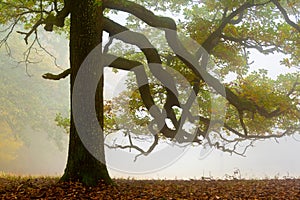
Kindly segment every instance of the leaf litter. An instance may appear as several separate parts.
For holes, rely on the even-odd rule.
[[[100,183],[94,187],[87,187],[78,182],[58,182],[58,178],[37,177],[35,178],[0,178],[0,198],[3,199],[88,199],[92,200],[105,199],[109,200],[122,199],[126,200],[133,199],[168,200],[204,199],[211,200],[226,199],[230,200],[255,199],[291,199],[300,200],[300,179],[279,179],[257,180],[193,180],[143,180],[121,179],[114,179],[115,185],[107,185]]]

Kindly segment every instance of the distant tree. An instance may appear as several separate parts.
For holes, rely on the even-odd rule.
[[[31,55],[40,62],[35,64],[35,68],[27,69],[28,77],[24,72],[24,67],[17,67],[22,65],[23,54],[27,48],[22,39],[22,35],[16,34],[12,34],[9,39],[15,43],[10,43],[9,48],[12,57],[7,56],[6,48],[0,48],[0,95],[1,99],[0,104],[0,111],[1,115],[0,120],[7,122],[12,131],[11,134],[22,141],[27,148],[32,140],[32,134],[39,132],[47,133],[52,142],[54,142],[59,150],[66,149],[66,138],[64,134],[59,133],[60,129],[53,124],[53,121],[44,120],[44,116],[55,117],[56,112],[62,112],[67,111],[68,105],[68,100],[67,96],[62,96],[66,92],[60,88],[66,86],[66,82],[53,82],[52,84],[46,81],[41,80],[40,74],[46,70],[50,70],[49,65],[52,65],[52,60],[46,56],[41,54],[37,55]],[[39,92],[44,90],[46,91],[54,89],[57,96],[49,99],[49,96],[53,97],[53,95],[45,92]],[[8,130],[4,126],[0,126],[0,132]],[[0,33],[0,38],[5,37],[5,32]],[[58,70],[55,66],[52,70]],[[47,104],[45,104],[45,99],[47,99]]]
[[[113,38],[138,47],[146,60],[133,60],[135,56],[134,52],[125,57],[106,54],[109,43],[104,48],[104,54],[113,60],[108,67],[132,71],[135,67],[149,64],[150,74],[161,82],[157,86],[149,84],[145,68],[141,67],[134,69],[139,93],[129,100],[132,108],[130,113],[136,116],[136,110],[142,110],[145,114],[140,125],[148,125],[155,140],[152,147],[146,152],[132,144],[121,148],[134,148],[147,155],[156,145],[159,139],[172,139],[179,143],[192,142],[201,144],[206,140],[211,145],[224,151],[235,152],[235,147],[240,141],[282,137],[299,131],[299,85],[298,74],[283,75],[274,80],[267,77],[264,72],[247,74],[249,49],[255,49],[264,54],[279,52],[288,56],[281,63],[289,67],[299,66],[300,49],[299,44],[300,29],[298,20],[300,6],[298,1],[259,0],[221,1],[186,1],[174,0],[167,3],[163,1],[150,2],[141,0],[134,1],[120,0],[30,0],[6,1],[1,0],[0,5],[0,23],[7,25],[8,34],[0,44],[6,44],[8,36],[15,28],[17,24],[23,24],[24,30],[18,32],[25,35],[25,42],[31,45],[40,45],[38,38],[39,27],[43,26],[46,31],[59,31],[56,27],[61,28],[70,34],[70,68],[58,75],[47,73],[43,78],[57,80],[70,75],[71,105],[74,83],[81,65],[90,52],[102,42],[102,33],[107,32]],[[100,180],[111,183],[106,167],[105,162],[101,162],[91,155],[83,144],[76,129],[74,122],[73,107],[71,106],[70,138],[68,160],[62,180],[78,180],[88,185],[94,185]],[[212,98],[209,95],[209,86],[226,101],[227,110],[222,130],[213,132],[213,137],[218,141],[212,141],[208,131],[211,124],[223,124],[219,121],[212,121],[211,116],[219,114],[208,105]],[[195,95],[190,95],[190,100],[199,102],[199,112],[196,116],[189,109],[189,103],[181,102],[180,96],[184,91],[177,88],[172,73],[165,69],[165,65],[169,66],[182,74],[190,84]],[[165,37],[170,51],[162,53],[139,31],[138,25],[141,21],[150,26],[161,30]],[[103,128],[103,76],[99,83],[95,97],[95,106],[99,123]],[[215,63],[214,67],[221,75],[221,80],[230,72],[237,74],[237,79],[224,85],[215,77],[208,72],[209,55]],[[203,46],[193,53],[186,50],[186,44],[180,40],[176,32],[180,30]],[[108,11],[122,11],[130,14],[128,28],[109,18]],[[181,13],[185,18],[177,24],[172,18],[159,16],[150,11],[154,9],[161,12],[166,11]],[[195,135],[183,129],[182,123],[186,120],[197,124]],[[104,154],[103,135],[99,135],[98,154]],[[128,38],[119,35],[126,30]],[[157,64],[151,68],[151,63]],[[172,125],[167,124],[167,118]],[[275,128],[280,133],[274,132]]]

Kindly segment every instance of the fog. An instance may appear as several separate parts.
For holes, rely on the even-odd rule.
[[[300,160],[298,154],[300,150],[300,143],[291,137],[286,137],[278,140],[278,144],[275,140],[257,142],[253,148],[250,148],[245,157],[234,155],[230,155],[217,150],[213,150],[204,157],[200,153],[202,148],[190,148],[183,154],[181,158],[171,165],[153,173],[138,174],[126,173],[109,169],[110,175],[115,178],[128,178],[143,179],[147,178],[154,179],[187,179],[191,178],[199,180],[202,176],[216,178],[226,178],[226,174],[231,176],[235,170],[239,168],[242,178],[252,179],[255,178],[271,178],[300,177]],[[49,140],[47,133],[35,132],[29,146],[23,146],[18,150],[16,159],[11,161],[1,161],[0,168],[2,172],[20,175],[42,175],[61,176],[65,167],[67,155],[67,149],[60,151],[54,143]],[[107,157],[108,161],[113,159],[122,160],[119,158],[115,158]],[[127,160],[128,163],[133,163],[133,160]]]

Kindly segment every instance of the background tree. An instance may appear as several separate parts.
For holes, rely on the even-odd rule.
[[[24,68],[17,66],[22,66],[23,62],[23,53],[27,50],[26,46],[22,40],[22,36],[18,34],[14,34],[10,36],[10,40],[16,42],[10,43],[9,48],[10,52],[13,57],[8,57],[5,48],[0,49],[0,55],[1,59],[0,64],[1,68],[0,69],[0,93],[1,99],[0,103],[1,121],[7,123],[11,133],[15,137],[22,140],[26,147],[30,145],[32,137],[32,133],[26,134],[29,129],[33,129],[29,132],[47,132],[48,137],[52,138],[60,150],[67,148],[62,138],[64,135],[59,133],[60,129],[55,127],[51,121],[44,120],[44,116],[48,116],[54,118],[56,113],[59,112],[66,113],[68,103],[67,98],[63,98],[64,92],[56,90],[57,88],[67,86],[62,82],[58,83],[52,82],[43,82],[39,84],[34,84],[41,79],[40,76],[47,70],[56,70],[57,67],[49,68],[49,62],[51,65],[53,61],[49,59],[46,55],[36,54],[33,57],[40,62],[35,64],[35,68],[28,69],[27,74],[24,75]],[[55,98],[48,98],[53,96],[53,94],[46,93],[45,90],[55,90]],[[7,131],[6,125],[2,125],[0,129],[3,129],[3,133]],[[0,39],[6,35],[1,32]],[[58,44],[57,41],[53,41],[53,45]],[[42,35],[39,39],[44,39]],[[49,50],[51,50],[51,46],[48,46]],[[47,105],[42,103],[47,101]]]
[[[70,75],[71,103],[74,83],[78,71],[84,59],[97,45],[101,44],[103,32],[107,32],[112,38],[137,47],[143,55],[144,60],[135,61],[132,56],[118,57],[109,53],[104,55],[114,60],[108,67],[125,70],[131,70],[138,66],[148,65],[150,73],[160,82],[161,86],[155,87],[149,83],[145,67],[140,67],[135,70],[141,104],[133,104],[132,114],[135,109],[145,108],[149,112],[144,116],[151,117],[160,129],[156,130],[154,124],[150,124],[151,133],[155,139],[151,149],[146,152],[132,144],[121,148],[134,148],[146,154],[153,150],[160,138],[167,138],[179,143],[191,142],[202,144],[205,139],[211,146],[215,146],[224,151],[235,152],[236,145],[239,141],[281,137],[299,131],[299,87],[298,74],[292,74],[281,76],[276,80],[268,79],[264,73],[247,74],[249,53],[248,49],[255,49],[265,54],[279,52],[288,55],[281,63],[291,67],[299,65],[299,20],[299,1],[245,1],[179,1],[163,2],[99,0],[63,0],[52,0],[26,1],[1,1],[0,6],[1,14],[0,23],[7,25],[8,35],[2,40],[1,44],[6,44],[7,39],[18,23],[23,25],[24,30],[17,31],[25,36],[25,42],[32,46],[39,45],[38,34],[42,25],[46,31],[56,31],[56,27],[65,27],[70,36],[70,68],[58,75],[46,73],[43,78],[57,80]],[[68,161],[62,180],[79,180],[88,185],[94,185],[101,179],[109,183],[110,179],[105,164],[95,159],[87,150],[82,143],[76,130],[71,109],[70,138]],[[210,118],[214,111],[210,109],[208,102],[211,98],[207,95],[208,87],[212,88],[226,100],[227,110],[224,125],[221,131],[215,132],[213,137],[219,139],[215,142],[210,140],[208,129],[208,125],[221,123]],[[174,68],[184,75],[189,82],[195,95],[191,97],[193,101],[204,102],[196,116],[189,109],[189,102],[182,102],[177,97],[182,91],[176,87],[174,78],[170,72],[165,69],[165,64]],[[138,31],[136,24],[141,21],[147,26],[154,27],[160,29],[165,37],[170,50],[165,55],[155,47],[150,40]],[[215,62],[214,69],[218,71],[224,79],[229,72],[234,72],[237,76],[236,80],[226,84],[224,90],[221,82],[208,72],[209,53]],[[179,38],[177,32],[181,28],[188,35],[201,44],[203,48],[198,49],[192,53],[187,50],[184,44]],[[95,97],[97,117],[103,128],[103,78],[101,78]],[[154,9],[161,12],[168,10],[181,13],[186,17],[178,27],[175,21],[171,18],[158,16],[149,10]],[[130,14],[127,27],[120,24],[108,18],[107,11],[122,11]],[[182,122],[186,120],[198,123],[196,135],[190,133],[182,128]],[[99,148],[99,153],[104,154],[103,135],[100,135]],[[164,93],[161,105],[157,105],[160,98],[157,93]],[[131,37],[121,37],[125,30]],[[168,126],[166,118],[172,123],[172,127]],[[138,101],[138,98],[132,98],[132,102]],[[281,133],[273,133],[276,128]],[[29,56],[25,62],[30,63]],[[234,144],[228,149],[228,144]],[[154,68],[150,63],[156,64]],[[162,112],[163,107],[166,113]],[[177,111],[182,109],[182,113]],[[148,124],[147,119],[144,124]]]

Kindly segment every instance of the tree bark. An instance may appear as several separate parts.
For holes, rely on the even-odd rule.
[[[103,17],[101,4],[97,3],[97,6],[94,0],[73,0],[70,6],[71,14],[70,37],[70,54],[71,76],[70,80],[71,88],[71,113],[70,136],[68,158],[64,174],[61,179],[61,181],[79,181],[89,186],[93,186],[102,181],[110,184],[112,181],[108,173],[106,165],[98,160],[86,149],[81,140],[76,129],[72,113],[72,97],[74,84],[77,73],[82,63],[89,53],[98,45],[102,42],[102,25]],[[95,97],[95,106],[99,123],[103,128],[103,75],[98,85]],[[104,145],[103,140],[99,143],[99,151],[104,154]],[[103,134],[100,136],[103,138]]]

